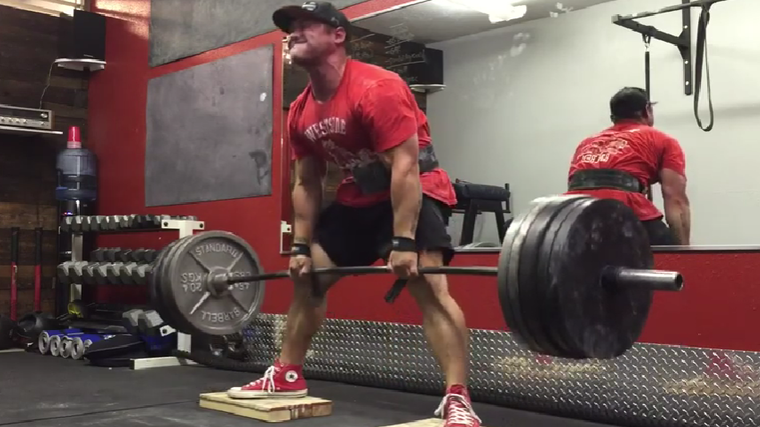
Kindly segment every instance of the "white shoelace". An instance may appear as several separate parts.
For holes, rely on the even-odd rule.
[[[474,420],[482,422],[479,417],[475,414],[474,410],[469,402],[464,396],[457,394],[447,394],[442,400],[434,415],[438,416],[443,418],[447,405],[449,412],[447,419],[454,424],[459,424],[467,426],[474,426]],[[449,403],[449,399],[453,400],[454,402]]]
[[[263,382],[261,386],[263,391],[264,390],[270,393],[275,393],[275,386],[274,377],[276,370],[274,366],[270,366],[265,372],[263,378],[256,381],[250,383],[249,385],[254,385],[261,380]]]

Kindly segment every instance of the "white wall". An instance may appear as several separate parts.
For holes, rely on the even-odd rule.
[[[510,184],[513,192],[513,211],[520,212],[537,196],[565,192],[568,164],[575,147],[583,138],[609,125],[608,99],[623,86],[644,86],[644,45],[640,34],[611,23],[612,14],[627,15],[677,4],[678,0],[618,0],[552,18],[541,19],[429,46],[444,50],[446,90],[428,95],[428,110],[436,151],[453,178],[497,185]],[[698,128],[693,113],[693,96],[684,96],[681,57],[674,46],[652,39],[652,99],[660,103],[655,107],[656,126],[680,140],[687,157],[688,192],[692,203],[692,244],[759,244],[760,228],[756,223],[760,210],[760,183],[758,163],[760,156],[760,26],[755,25],[760,9],[759,0],[731,0],[713,5],[708,33],[708,48],[715,115],[715,129],[706,133]],[[670,34],[680,34],[681,12],[675,12],[640,20]],[[483,215],[476,240],[498,241],[492,215]],[[708,122],[706,87],[703,82],[701,105],[703,124]],[[700,9],[694,9],[693,18],[695,23]],[[659,193],[655,201],[662,207]]]

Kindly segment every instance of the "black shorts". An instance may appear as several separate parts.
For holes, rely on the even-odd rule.
[[[393,211],[391,201],[390,200],[366,207],[354,207],[333,203],[320,213],[314,233],[314,240],[322,247],[333,262],[340,267],[373,265],[378,259],[386,259],[389,253],[393,230]],[[447,232],[443,214],[444,204],[426,196],[423,196],[415,238],[418,251],[442,251],[444,260],[444,265],[448,265],[454,255],[451,239]]]
[[[653,220],[642,221],[643,224],[649,236],[650,245],[654,246],[665,245],[676,245],[678,244],[672,231],[662,219],[655,219]]]

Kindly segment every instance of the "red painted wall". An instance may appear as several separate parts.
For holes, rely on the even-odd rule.
[[[145,114],[148,79],[212,61],[272,43],[279,45],[283,34],[274,32],[152,69],[148,65],[150,0],[94,0],[94,10],[109,17],[107,28],[107,69],[93,75],[90,85],[90,146],[98,156],[100,164],[100,213],[105,215],[139,213],[195,215],[206,222],[207,229],[224,229],[242,236],[256,248],[265,271],[284,269],[287,260],[279,254],[279,225],[284,212],[290,212],[288,197],[281,192],[288,187],[288,155],[280,145],[281,97],[281,55],[275,53],[273,177],[273,196],[156,208],[145,208],[144,198]],[[648,342],[746,350],[760,350],[760,342],[741,330],[743,325],[760,325],[760,313],[757,309],[760,292],[760,253],[725,252],[721,253],[688,252],[656,255],[657,268],[681,270],[686,280],[685,290],[677,294],[658,294],[642,340]],[[329,299],[330,317],[420,324],[421,318],[411,298],[405,292],[392,307],[382,301],[391,281],[389,277],[372,276],[346,279],[332,290]],[[464,308],[470,328],[501,329],[505,327],[501,313],[494,278],[460,277],[451,278],[451,291]],[[99,246],[145,247],[160,248],[176,237],[176,233],[163,232],[99,236]],[[263,312],[285,313],[292,292],[288,281],[269,282]],[[400,4],[405,0],[371,0],[345,10],[350,19]],[[455,260],[456,265],[496,265],[496,256],[492,254],[461,254]],[[134,288],[121,292],[113,288],[98,290],[100,300],[135,300]],[[142,292],[136,297],[143,300],[146,293]]]

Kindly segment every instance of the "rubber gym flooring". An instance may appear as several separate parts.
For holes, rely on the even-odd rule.
[[[48,427],[63,426],[112,427],[142,426],[161,427],[246,427],[269,424],[250,419],[199,408],[198,395],[204,392],[222,391],[232,386],[254,379],[257,375],[217,370],[199,366],[158,368],[136,371],[125,368],[104,368],[88,366],[86,362],[21,352],[0,352],[0,426]],[[309,381],[311,395],[333,400],[333,415],[325,417],[297,420],[284,423],[300,427],[380,427],[431,418],[441,398],[321,381]],[[559,418],[476,403],[475,408],[486,427],[593,427],[602,425],[582,421]]]

